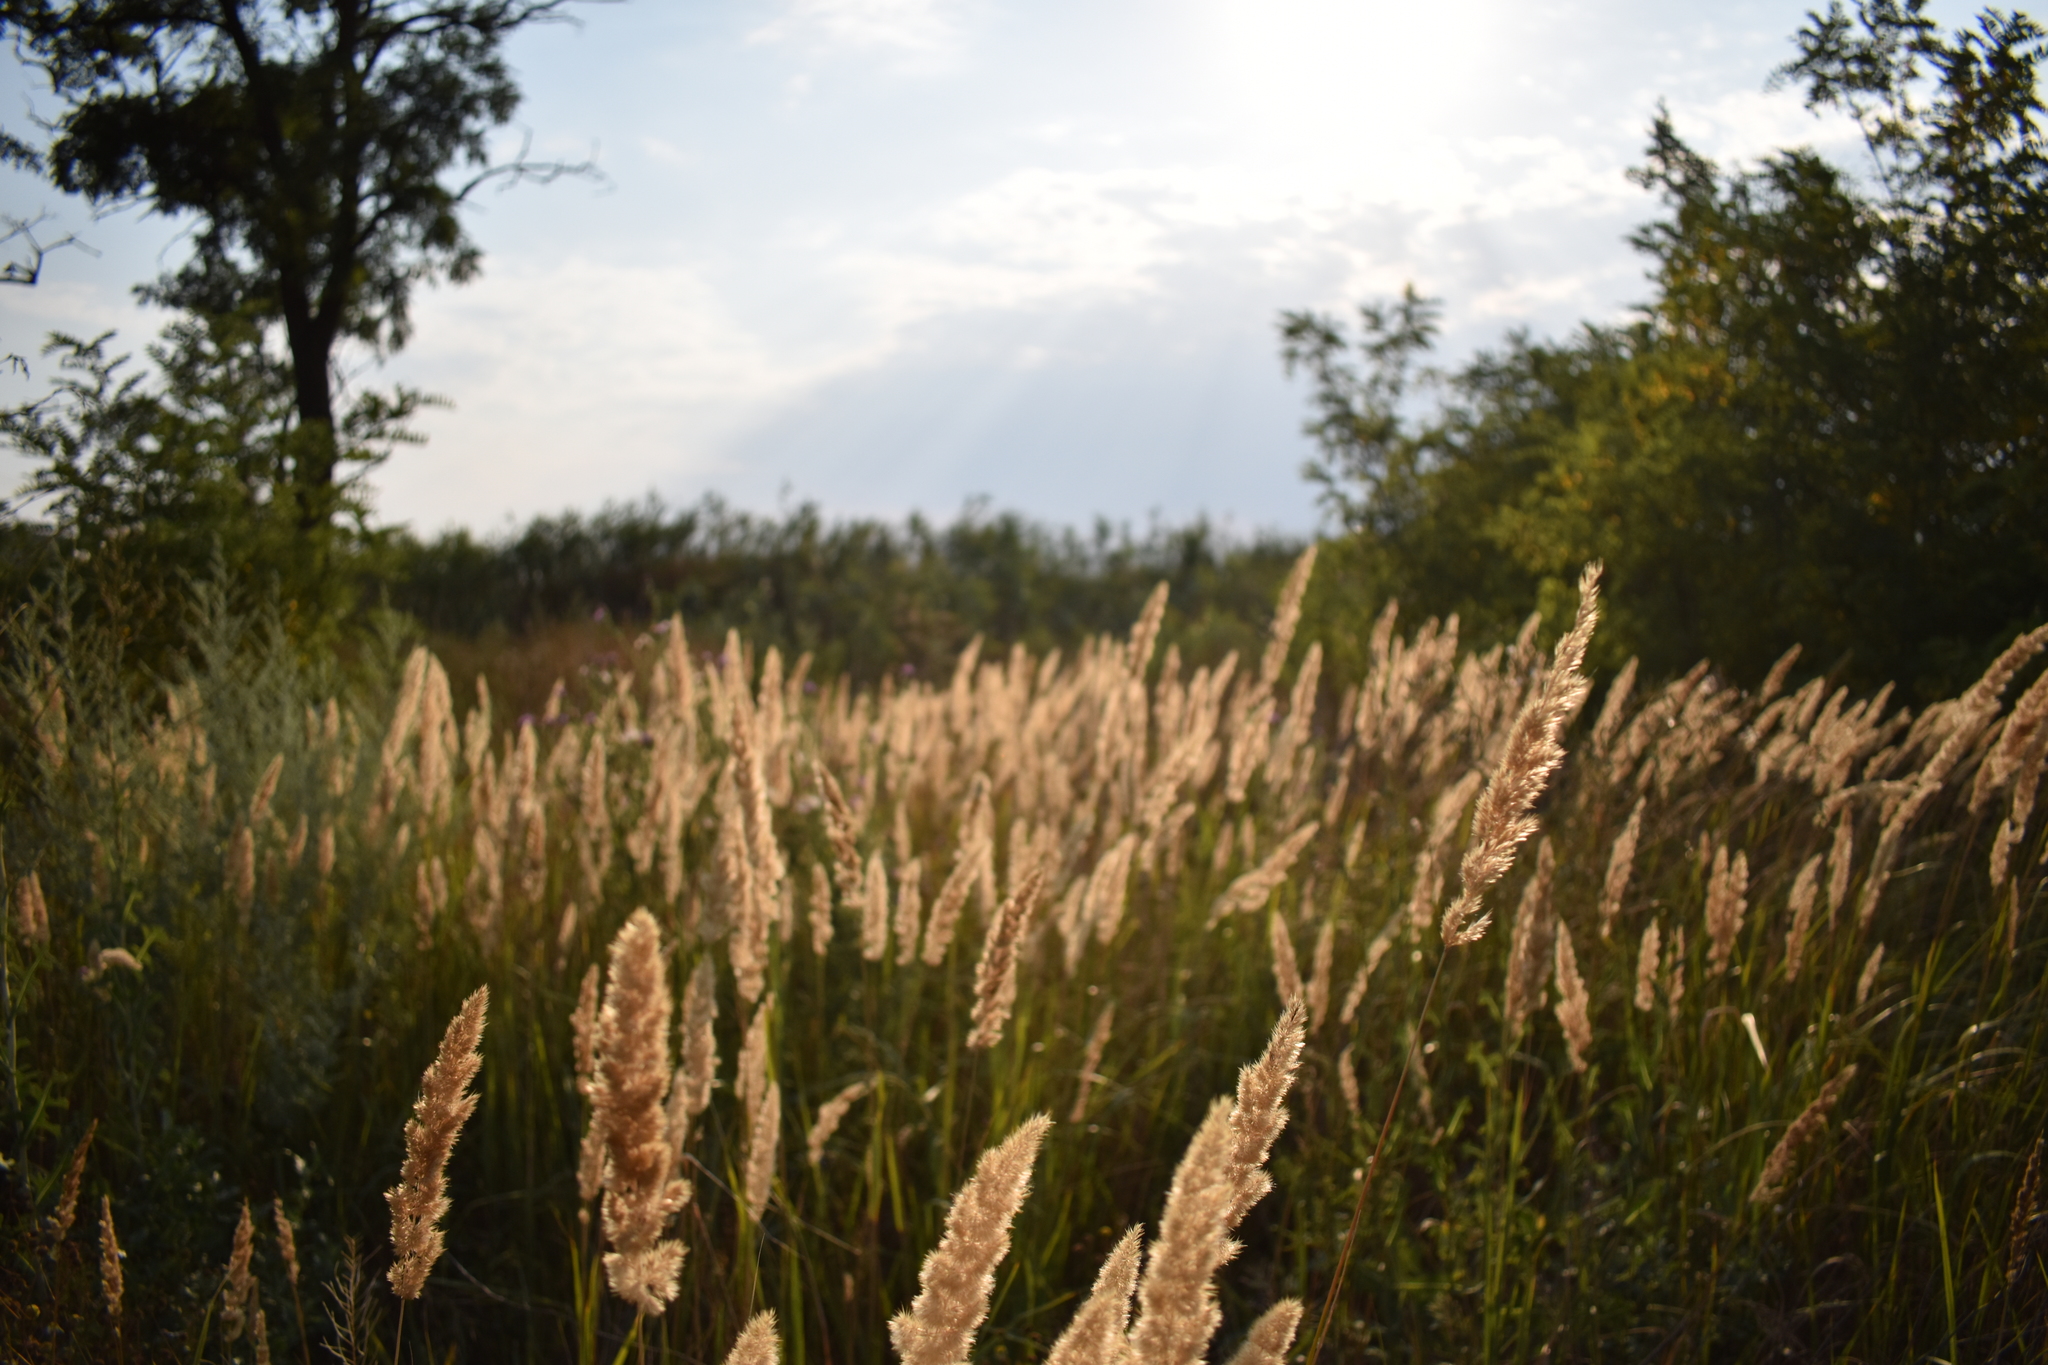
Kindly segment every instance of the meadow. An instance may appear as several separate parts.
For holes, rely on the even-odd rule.
[[[1366,602],[1319,639],[1300,629],[1313,549],[1282,587],[1262,646],[1194,665],[1169,642],[1164,584],[1128,632],[1063,653],[969,644],[945,674],[896,671],[870,687],[675,617],[626,627],[525,714],[451,676],[398,622],[353,656],[302,658],[272,626],[195,589],[186,663],[140,689],[113,642],[47,594],[11,617],[4,659],[5,1193],[0,1332],[17,1360],[268,1361],[542,1361],[1278,1361],[1306,1356],[1328,1303],[1322,1361],[2023,1361],[2048,1346],[2048,1270],[2037,1203],[2048,938],[2039,908],[2048,835],[2034,809],[2048,751],[2048,628],[2021,636],[1961,695],[1918,708],[1851,691],[1791,653],[1747,691],[1702,663],[1679,677],[1581,676],[1595,580],[1499,642]],[[445,1247],[421,1266],[423,1216],[392,1245],[393,1205],[435,1214],[430,1163],[407,1159],[412,1114],[417,1157],[458,1126],[445,1174]],[[1361,661],[1355,682],[1326,683],[1325,657]],[[475,1113],[458,1116],[473,1045]]]

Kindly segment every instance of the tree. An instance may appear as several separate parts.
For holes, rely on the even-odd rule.
[[[104,208],[125,205],[197,220],[192,258],[139,291],[144,299],[207,318],[238,317],[283,329],[298,434],[287,457],[290,477],[280,486],[302,527],[322,525],[339,510],[337,466],[349,449],[336,441],[335,351],[348,340],[385,355],[408,340],[410,293],[422,281],[473,279],[480,257],[458,211],[485,184],[593,173],[589,165],[489,163],[485,136],[511,119],[520,95],[500,50],[507,36],[529,23],[566,18],[561,0],[0,0],[0,23],[66,106],[41,150],[10,138],[8,157],[44,169],[56,186]],[[458,167],[469,172],[459,183],[443,179]]]
[[[1312,372],[1332,508],[1361,533],[1353,552],[1372,583],[1428,610],[1462,610],[1492,621],[1533,590],[1559,597],[1584,558],[1606,558],[1615,590],[1605,643],[1669,672],[1705,655],[1752,677],[1794,641],[1866,684],[1896,678],[1925,695],[1959,684],[2011,633],[2048,611],[2048,189],[2037,88],[2044,32],[2024,16],[1986,12],[1970,29],[1943,35],[1914,0],[1879,0],[1810,17],[1780,78],[1802,84],[1810,107],[1846,108],[1861,124],[1874,172],[1862,180],[1807,150],[1780,151],[1755,168],[1724,171],[1686,145],[1660,112],[1638,181],[1662,196],[1667,213],[1631,238],[1651,260],[1655,295],[1635,322],[1540,345],[1522,335],[1443,381],[1443,401],[1422,421],[1404,417],[1372,382],[1418,347],[1372,352],[1400,331],[1368,314],[1362,341],[1312,314],[1283,320],[1289,359]],[[1348,404],[1359,420],[1331,422]]]

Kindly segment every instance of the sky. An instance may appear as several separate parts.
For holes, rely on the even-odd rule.
[[[952,517],[976,500],[1056,524],[1179,522],[1203,515],[1231,533],[1305,533],[1319,524],[1312,488],[1300,478],[1307,385],[1281,371],[1275,321],[1286,308],[1344,312],[1412,284],[1444,302],[1440,360],[1453,365],[1517,328],[1562,337],[1583,320],[1617,321],[1648,294],[1643,260],[1624,240],[1658,205],[1628,178],[1660,99],[1696,148],[1727,162],[1809,144],[1852,166],[1862,155],[1852,127],[1805,111],[1796,90],[1766,89],[1808,7],[1804,0],[1730,0],[1711,6],[1630,0],[916,0],[637,0],[575,7],[579,23],[525,29],[506,49],[526,97],[501,151],[598,163],[606,178],[482,193],[467,224],[485,253],[481,279],[417,296],[413,342],[380,368],[357,356],[353,383],[414,385],[449,399],[374,477],[379,518],[429,534],[454,525],[494,534],[530,517],[648,495],[681,505],[709,493],[761,513],[813,501],[829,516]],[[44,332],[120,329],[119,347],[139,351],[163,321],[133,304],[130,287],[181,259],[187,222],[92,214],[39,181],[2,174],[0,207],[93,246],[51,255],[41,285],[0,296],[0,345],[22,351]],[[56,108],[28,70],[0,62],[0,124],[19,131]],[[19,483],[21,459],[0,456],[0,481]]]

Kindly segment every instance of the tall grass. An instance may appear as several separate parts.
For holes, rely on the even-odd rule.
[[[308,663],[201,591],[188,669],[137,696],[110,641],[70,627],[60,599],[19,612],[8,629],[4,722],[9,1234],[0,1298],[8,1347],[28,1359],[110,1358],[117,1346],[88,1229],[52,1236],[59,1201],[108,1197],[124,1254],[118,1346],[133,1360],[251,1359],[220,1327],[240,1210],[275,1200],[333,1314],[280,1312],[295,1285],[264,1238],[248,1264],[277,1358],[388,1358],[396,1329],[380,1242],[419,1078],[463,1000],[489,986],[478,1106],[448,1164],[445,1252],[403,1323],[409,1349],[476,1360],[714,1360],[774,1329],[788,1362],[879,1362],[982,1155],[1038,1114],[1053,1114],[993,1281],[976,1359],[1042,1360],[1085,1304],[1095,1341],[1139,1278],[1127,1230],[1159,1229],[1188,1154],[1298,988],[1306,1033],[1264,1199],[1227,1199],[1243,1249],[1219,1271],[1215,1357],[1275,1358],[1300,1306],[1323,1303],[1404,1057],[1411,1052],[1323,1350],[1335,1360],[2024,1359],[2048,1342],[2027,1159],[2044,1127],[2041,778],[2048,686],[2027,640],[1969,694],[1915,713],[1782,670],[1750,694],[1700,668],[1661,686],[1617,679],[1562,731],[1566,757],[1532,812],[1541,834],[1486,897],[1506,929],[1447,953],[1436,935],[1481,793],[1550,665],[1536,617],[1515,641],[1467,651],[1452,619],[1404,630],[1391,607],[1354,639],[1298,640],[1284,608],[1261,656],[1192,671],[1156,647],[1159,611],[1066,657],[967,648],[948,679],[892,679],[869,691],[671,619],[524,721],[464,695],[395,633],[349,668]],[[689,1199],[661,1232],[683,1246],[677,1297],[654,1315],[607,1292],[602,1209],[579,1186],[598,1028],[584,984],[639,906],[657,925],[672,987],[695,980],[668,1109]],[[1364,684],[1328,696],[1316,674],[1325,649],[1366,660]],[[690,1080],[708,1020],[718,1083]],[[81,1188],[63,1178],[91,1123]]]

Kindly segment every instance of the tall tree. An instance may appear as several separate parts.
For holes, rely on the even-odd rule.
[[[1793,641],[1868,683],[1897,678],[1928,696],[1966,680],[2012,631],[2048,616],[2048,182],[2038,85],[2045,34],[2026,16],[1989,11],[1953,34],[1926,18],[1923,0],[1873,0],[1811,16],[1781,77],[1802,87],[1810,107],[1845,109],[1862,125],[1872,172],[1850,173],[1808,150],[1783,150],[1753,168],[1721,169],[1689,147],[1660,114],[1638,181],[1662,196],[1667,212],[1631,239],[1651,259],[1654,296],[1635,323],[1541,344],[1520,336],[1445,380],[1444,402],[1418,422],[1397,401],[1427,335],[1406,312],[1368,311],[1357,341],[1336,322],[1301,313],[1283,319],[1286,358],[1316,381],[1319,469],[1374,581],[1416,606],[1497,617],[1533,590],[1563,592],[1584,558],[1606,558],[1615,589],[1605,647],[1637,650],[1657,669],[1678,670],[1704,654],[1753,675]]]
[[[337,510],[337,463],[349,453],[336,439],[335,354],[345,340],[385,355],[407,342],[411,291],[422,281],[471,279],[480,255],[458,216],[462,205],[484,184],[591,172],[588,165],[489,163],[486,136],[511,119],[520,94],[501,53],[505,38],[527,24],[565,18],[563,0],[0,0],[0,25],[65,106],[40,149],[10,139],[9,159],[41,166],[56,186],[102,207],[131,204],[197,221],[192,258],[139,291],[146,300],[196,314],[281,325],[289,357],[296,426],[286,487],[301,526],[321,525]]]

